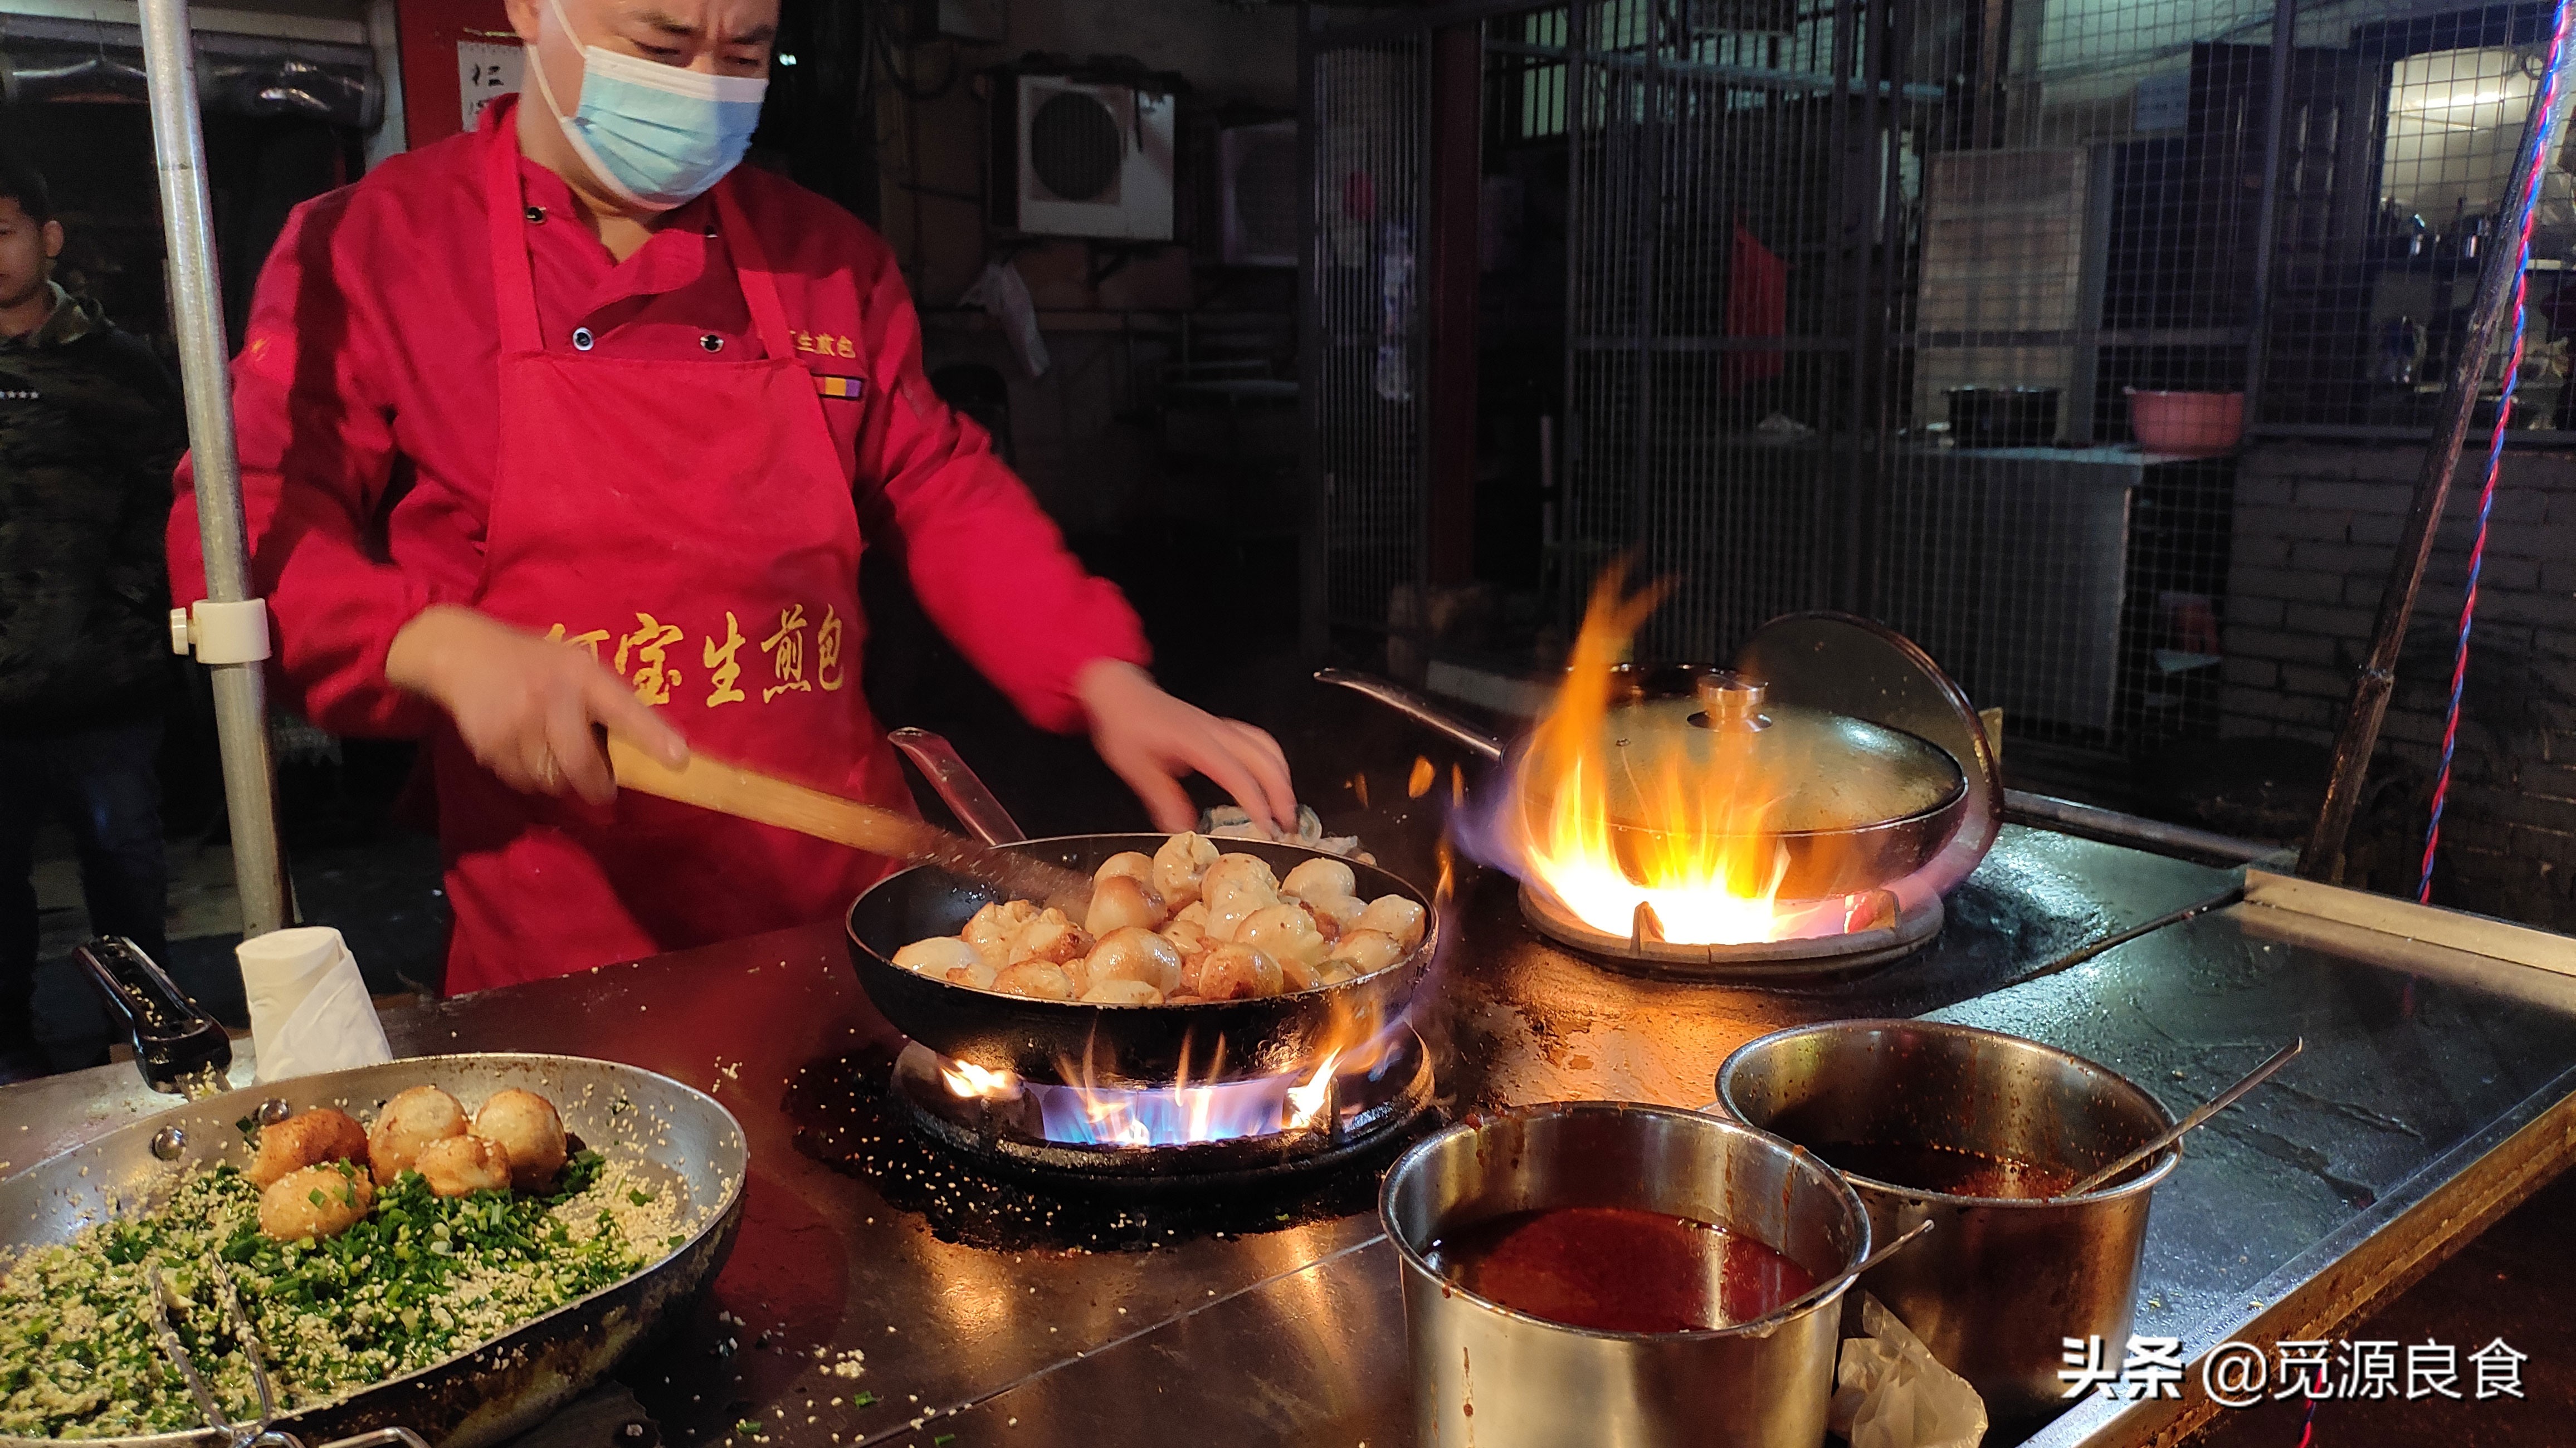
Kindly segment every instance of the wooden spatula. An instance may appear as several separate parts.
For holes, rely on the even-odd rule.
[[[814,789],[698,753],[674,770],[622,740],[611,736],[606,746],[618,786],[747,820],[793,830],[859,850],[913,863],[932,865],[1063,911],[1078,923],[1085,917],[1092,881],[1079,872],[1010,851],[992,849],[904,815]]]

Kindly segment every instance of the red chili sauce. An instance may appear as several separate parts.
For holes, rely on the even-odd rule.
[[[1748,1235],[1697,1220],[1632,1208],[1576,1207],[1508,1214],[1451,1232],[1432,1244],[1427,1260],[1443,1277],[1488,1300],[1534,1317],[1578,1327],[1617,1332],[1680,1332],[1726,1327],[1758,1319],[1812,1289],[1815,1279],[1796,1262]]]
[[[1811,1150],[1837,1169],[1897,1186],[1958,1196],[1994,1199],[2042,1199],[2060,1195],[2082,1175],[2073,1168],[1925,1143],[1887,1144],[1836,1143],[1811,1146]]]

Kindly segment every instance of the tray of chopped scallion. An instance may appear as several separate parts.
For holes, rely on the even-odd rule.
[[[167,1445],[221,1443],[165,1352],[146,1294],[157,1271],[171,1328],[232,1419],[256,1419],[258,1398],[236,1321],[245,1321],[279,1398],[280,1425],[314,1442],[391,1423],[411,1428],[442,1448],[475,1448],[522,1432],[607,1375],[671,1308],[696,1293],[721,1265],[739,1218],[749,1154],[740,1124],[710,1096],[636,1066],[530,1053],[416,1058],[215,1095],[128,1125],[0,1180],[0,1444],[52,1440]],[[228,1289],[243,1306],[238,1320],[222,1304]]]

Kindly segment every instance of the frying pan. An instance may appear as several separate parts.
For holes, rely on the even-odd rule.
[[[1850,718],[1774,705],[1769,711],[1812,734],[1826,736],[1851,759],[1879,766],[1882,772],[1930,761],[1920,798],[1889,818],[1767,833],[1761,840],[1784,857],[1779,896],[1793,900],[1821,900],[1885,886],[1910,876],[1934,858],[1959,831],[1975,797],[1958,765],[1943,751],[1911,733]],[[1408,689],[1372,676],[1326,669],[1317,673],[1317,681],[1355,691],[1424,724],[1491,762],[1505,760],[1505,743]],[[1653,725],[1664,680],[1647,681],[1641,703],[1626,705],[1640,725]],[[1607,825],[1614,841],[1655,832],[1613,820]],[[1686,689],[1689,670],[1674,670]],[[1674,701],[1687,709],[1686,692]]]
[[[1796,783],[1776,815],[1783,827],[1762,837],[1786,856],[1780,896],[1813,901],[1885,887],[1907,908],[1944,894],[1973,871],[1996,841],[2005,795],[1995,748],[1968,697],[1918,644],[1872,620],[1826,609],[1783,614],[1758,628],[1739,651],[1731,674],[1696,666],[1624,666],[1614,671],[1609,737],[1618,744],[1669,742],[1734,703],[1773,719],[1763,738],[1787,745],[1773,758]],[[1506,762],[1503,742],[1403,688],[1365,675],[1326,670],[1316,679],[1366,695],[1448,736],[1490,762]],[[1615,798],[1609,827],[1614,842],[1631,842],[1652,832],[1620,820]],[[1756,680],[1768,695],[1757,700],[1733,691]],[[1713,684],[1719,698],[1692,705]]]
[[[487,1053],[415,1058],[210,1095],[132,1123],[0,1180],[0,1253],[63,1241],[123,1208],[150,1203],[173,1184],[174,1166],[249,1163],[250,1149],[235,1124],[274,1099],[295,1110],[327,1105],[364,1113],[407,1086],[433,1083],[472,1103],[511,1086],[537,1091],[557,1103],[568,1129],[595,1145],[639,1151],[635,1170],[659,1191],[675,1191],[692,1207],[686,1241],[646,1268],[453,1359],[281,1417],[277,1425],[315,1443],[399,1425],[445,1448],[470,1448],[500,1442],[534,1426],[609,1374],[671,1310],[713,1277],[730,1249],[740,1219],[749,1154],[741,1127],[715,1099],[654,1073],[619,1063],[557,1055]],[[224,1435],[210,1430],[84,1441],[116,1448],[223,1448]],[[0,1448],[50,1441],[0,1435]]]
[[[926,865],[891,875],[862,894],[848,911],[847,934],[851,962],[871,1002],[902,1034],[952,1059],[1041,1081],[1075,1078],[1085,1069],[1095,1084],[1142,1087],[1281,1074],[1311,1063],[1323,1048],[1365,1040],[1402,1015],[1432,951],[1438,926],[1429,897],[1387,871],[1347,860],[1364,900],[1395,893],[1426,909],[1426,938],[1406,959],[1347,982],[1274,997],[1177,1005],[1115,1005],[1030,999],[956,985],[893,965],[892,954],[919,938],[957,934],[976,911],[1001,892]],[[1160,834],[1104,834],[993,844],[1087,873],[1121,851],[1155,852],[1167,837]],[[1332,857],[1300,846],[1220,839],[1221,849],[1260,856],[1280,875],[1307,859]]]
[[[1310,1066],[1322,1050],[1367,1039],[1402,1016],[1437,942],[1438,919],[1429,896],[1386,870],[1345,859],[1363,900],[1391,894],[1411,899],[1426,910],[1425,939],[1400,962],[1355,980],[1275,997],[1178,1005],[1132,1006],[1029,999],[952,984],[896,966],[890,958],[904,946],[925,937],[956,934],[998,891],[930,866],[917,866],[887,877],[858,897],[847,914],[847,943],[852,966],[872,1003],[904,1035],[951,1059],[1040,1081],[1088,1078],[1095,1084],[1149,1088],[1194,1081],[1275,1075]],[[967,806],[954,811],[993,846],[1088,873],[1119,852],[1155,853],[1168,836],[1120,833],[1023,840],[936,736],[901,730],[895,742],[918,762],[944,796],[962,774]],[[1281,876],[1308,859],[1339,857],[1295,845],[1219,839],[1220,849],[1261,857]]]

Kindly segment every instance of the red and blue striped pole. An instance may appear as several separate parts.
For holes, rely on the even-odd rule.
[[[2547,146],[2533,152],[2521,213],[2514,228],[2517,255],[2512,340],[2489,446],[2460,614],[2437,774],[2431,800],[2419,881],[2418,901],[2430,904],[2442,819],[2452,778],[2472,631],[2501,458],[2523,361],[2531,240],[2542,175],[2549,162]],[[2546,119],[2558,104],[2569,31],[2569,0],[2559,0],[2553,9],[2548,57],[2534,103],[2538,115]]]

